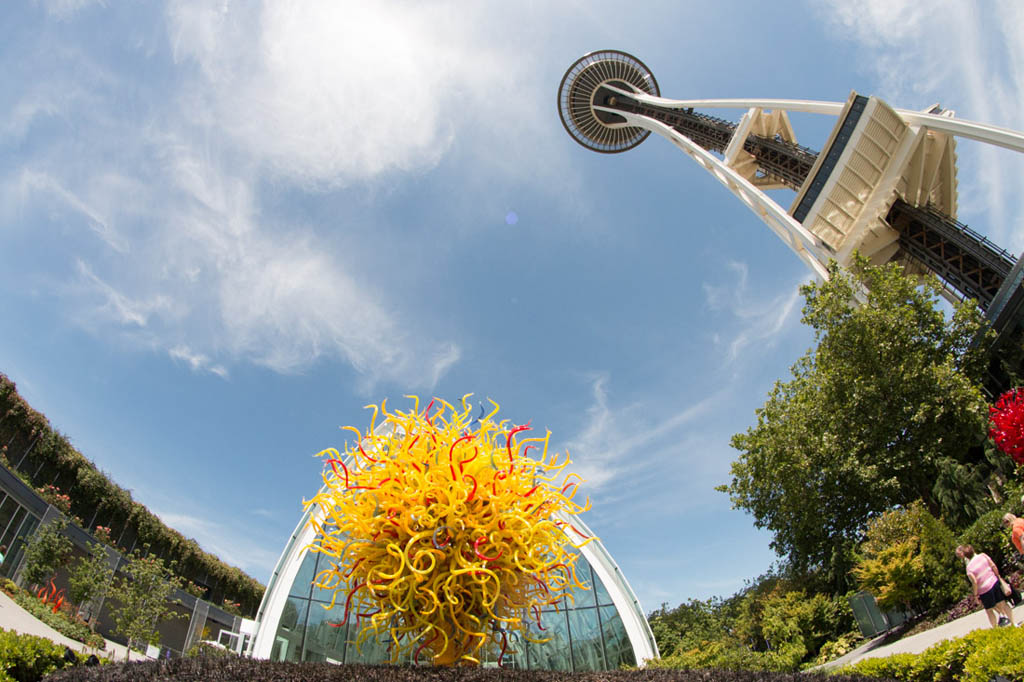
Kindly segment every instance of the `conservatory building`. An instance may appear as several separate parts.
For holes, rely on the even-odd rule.
[[[577,563],[578,578],[589,590],[573,589],[573,599],[542,609],[540,621],[549,642],[531,643],[512,635],[514,653],[507,653],[502,662],[504,667],[574,671],[612,670],[624,665],[643,665],[645,661],[658,656],[655,640],[639,603],[623,574],[598,539],[577,550],[581,556]],[[256,632],[247,652],[254,657],[279,661],[324,661],[334,663],[384,663],[390,660],[386,641],[366,641],[356,647],[358,631],[353,619],[339,626],[344,609],[339,607],[329,610],[333,592],[313,586],[314,575],[329,567],[329,558],[308,549],[314,538],[314,530],[309,521],[316,508],[312,506],[303,516],[287,543],[271,577],[257,616]],[[497,666],[496,655],[482,660],[484,666]],[[581,521],[574,517],[572,523],[580,527]],[[592,534],[584,525],[582,531]]]

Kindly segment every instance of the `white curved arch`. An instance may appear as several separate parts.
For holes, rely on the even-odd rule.
[[[728,108],[745,109],[756,108],[831,115],[839,115],[844,107],[843,102],[785,99],[706,99],[676,100],[654,96],[638,90],[634,92],[605,83],[604,87],[641,102],[670,109],[693,108]],[[976,140],[1024,153],[1024,132],[979,122],[942,115],[904,109],[893,109],[907,124],[920,126],[952,135]],[[615,111],[621,116],[623,112]]]
[[[315,512],[318,520],[323,521],[323,514],[315,504],[304,512],[279,559],[268,585],[257,616],[257,629],[248,654],[256,658],[270,658],[281,617],[288,599],[290,590],[296,578],[308,548],[314,540],[315,530],[310,522]],[[659,656],[657,645],[638,599],[619,568],[599,540],[595,539],[579,549],[610,596],[623,625],[639,666]],[[570,518],[566,515],[556,513],[555,518],[573,523],[585,534],[593,536],[593,532],[577,517]]]

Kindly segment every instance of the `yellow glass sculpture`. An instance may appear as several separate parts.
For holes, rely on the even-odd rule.
[[[529,425],[512,426],[493,420],[500,406],[474,419],[465,395],[460,412],[443,400],[433,400],[422,413],[416,396],[407,396],[415,401],[411,412],[388,411],[385,400],[375,411],[366,435],[351,426],[356,442],[343,454],[332,448],[318,454],[326,458],[321,492],[304,504],[320,507],[312,517],[317,536],[310,549],[331,557],[331,567],[316,576],[315,585],[334,592],[331,607],[344,605],[344,623],[353,617],[360,628],[357,643],[387,633],[392,660],[410,652],[417,662],[425,649],[436,664],[479,663],[482,649],[490,642],[501,658],[510,652],[509,634],[516,633],[526,641],[545,642],[539,609],[572,596],[571,588],[587,589],[576,577],[577,549],[592,540],[564,519],[589,510],[589,498],[583,506],[573,501],[583,480],[575,473],[563,474],[570,456],[548,455],[549,431],[543,438],[518,438],[530,429]]]

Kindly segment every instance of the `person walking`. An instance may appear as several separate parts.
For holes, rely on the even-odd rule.
[[[976,553],[972,545],[960,545],[956,550],[957,557],[965,561],[967,574],[972,584],[973,592],[981,601],[993,629],[999,625],[1016,625],[1013,621],[1013,613],[1005,598],[1011,589],[1000,576],[997,568],[986,553]],[[999,617],[997,622],[997,611]]]

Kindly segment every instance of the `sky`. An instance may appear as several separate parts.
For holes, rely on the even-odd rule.
[[[851,90],[880,96],[897,108],[923,109],[937,103],[967,119],[1024,130],[1024,4],[1007,1],[729,2],[550,2],[264,2],[42,0],[7,4],[0,21],[0,372],[88,458],[173,527],[264,583],[320,479],[319,450],[345,444],[343,425],[369,426],[369,402],[408,407],[407,394],[497,401],[503,417],[552,431],[552,448],[569,452],[594,503],[586,518],[631,582],[645,610],[737,591],[776,561],[768,535],[714,487],[729,481],[730,437],[749,428],[768,392],[813,341],[801,323],[799,287],[813,276],[761,221],[699,167],[657,135],[623,155],[594,154],[571,141],[558,120],[555,91],[566,68],[588,51],[619,48],[644,60],[670,98],[771,97],[844,101]],[[1019,154],[962,139],[958,146],[960,220],[1016,254],[1024,250],[1024,164]],[[820,150],[835,120],[827,116],[793,115],[798,142]],[[792,192],[771,195],[788,209]],[[737,111],[707,111],[737,121]]]

